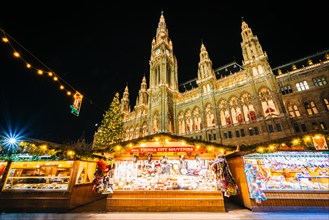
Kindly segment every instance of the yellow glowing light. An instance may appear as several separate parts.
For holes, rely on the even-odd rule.
[[[3,36],[2,41],[6,43],[9,42],[8,38],[4,37]]]
[[[304,138],[304,142],[310,142],[311,141],[311,137],[309,136],[305,136]]]
[[[157,138],[155,138],[155,141],[158,142],[160,140]]]
[[[43,72],[42,70],[38,70],[37,72],[40,76],[41,74],[42,76]]]
[[[224,149],[220,149],[220,153],[224,153]]]
[[[46,150],[47,149],[47,145],[42,145],[40,147],[42,150]]]
[[[53,79],[54,81],[58,81],[58,77],[54,76]]]
[[[121,146],[119,144],[116,148],[116,150],[120,150]]]
[[[27,63],[26,66],[27,68],[31,68],[31,64]]]
[[[300,140],[298,139],[293,139],[292,142],[295,146],[296,145],[300,143]]]
[[[19,53],[15,51],[13,54],[14,56],[18,58],[19,56],[20,58],[20,54]]]
[[[133,147],[133,144],[130,143],[128,146],[131,148]]]
[[[214,149],[211,147],[209,147],[208,150],[211,151]]]
[[[319,135],[315,135],[314,137],[315,139],[319,139],[323,136]]]
[[[60,89],[63,90],[64,88],[64,86],[62,85],[60,85]]]
[[[53,73],[52,72],[48,72],[48,76],[52,77],[53,75]]]
[[[69,156],[72,156],[76,153],[74,151],[70,150],[68,151],[67,152],[68,157]]]
[[[195,147],[198,149],[201,147],[198,145]]]
[[[269,149],[272,150],[276,149],[275,148],[275,146],[273,145],[269,145]]]
[[[170,141],[167,139],[165,139],[165,142],[168,143]]]
[[[184,142],[183,140],[181,143],[182,146],[185,146],[186,144],[185,140]]]
[[[147,145],[145,143],[141,143],[140,145],[141,147],[145,147]]]
[[[286,146],[286,144],[284,143],[282,143],[281,146]]]
[[[71,92],[69,91],[67,91],[67,95],[70,96],[71,94]]]
[[[263,147],[259,147],[258,150],[258,151],[262,153],[264,151]]]

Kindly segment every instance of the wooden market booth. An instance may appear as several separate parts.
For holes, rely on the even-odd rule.
[[[25,158],[24,160],[14,162],[12,161],[4,161],[0,162],[0,169],[4,172],[1,172],[0,181],[1,192],[0,193],[0,212],[66,212],[70,210],[87,204],[106,197],[105,195],[92,192],[92,182],[96,166],[96,161],[65,160],[48,160],[48,159],[33,161]]]
[[[117,145],[114,153],[107,154],[105,148],[103,155],[114,158],[116,166],[114,178],[115,180],[115,189],[113,194],[109,194],[107,200],[106,211],[113,212],[120,212],[133,211],[131,212],[147,211],[160,212],[165,211],[180,212],[178,211],[217,212],[225,212],[225,207],[223,193],[217,189],[216,178],[210,166],[218,154],[223,154],[224,151],[210,143],[211,142],[201,145],[188,143],[180,137],[169,135],[157,135],[134,142],[125,143],[125,146]],[[188,172],[182,172],[180,165],[183,157],[188,166]],[[171,168],[169,173],[162,173],[164,162],[164,158]],[[145,166],[150,156],[154,167],[151,172]]]
[[[329,212],[329,151],[323,151],[316,152],[312,151],[281,151],[277,152],[262,154],[257,153],[249,154],[245,152],[236,152],[227,156],[227,160],[233,175],[240,189],[240,194],[229,199],[255,212],[275,212],[279,211],[300,212]],[[267,199],[257,201],[253,193],[253,186],[261,188],[261,189]]]

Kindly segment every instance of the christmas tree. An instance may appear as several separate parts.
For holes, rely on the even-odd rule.
[[[103,118],[101,124],[98,129],[95,133],[93,143],[93,148],[109,146],[113,146],[113,145],[122,141],[123,139],[124,132],[123,131],[123,116],[119,99],[119,93],[117,92],[114,97],[111,103],[108,112],[107,110],[103,116]]]

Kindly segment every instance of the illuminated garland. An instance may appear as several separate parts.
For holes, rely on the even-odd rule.
[[[20,142],[18,149],[11,154],[5,151],[3,147],[0,146],[0,160],[9,161],[38,160],[79,160],[96,161],[104,155],[121,152],[132,147],[141,145],[146,142],[155,141],[167,141],[174,140],[201,147],[197,151],[206,151],[216,153],[221,153],[237,151],[245,152],[245,154],[257,152],[262,153],[271,153],[284,150],[291,151],[314,151],[316,150],[313,144],[312,140],[318,138],[324,138],[328,144],[329,140],[329,136],[327,132],[318,133],[311,133],[303,135],[281,139],[276,141],[253,145],[244,146],[240,146],[239,149],[235,146],[229,146],[183,137],[179,137],[165,133],[148,136],[131,141],[122,142],[119,144],[109,146],[102,148],[97,148],[92,150],[86,145],[79,148],[74,148],[74,146],[69,146],[59,145],[55,147],[51,147],[46,144],[36,144],[28,142]],[[28,157],[24,157],[24,155],[29,155]]]
[[[8,45],[9,45],[13,52],[12,53],[15,58],[19,59],[23,62],[24,62],[26,68],[34,70],[38,75],[46,75],[59,84],[59,89],[65,91],[66,91],[66,95],[70,96],[73,95],[73,99],[74,99],[73,103],[70,107],[71,109],[71,113],[77,116],[79,115],[83,97],[80,92],[76,90],[66,82],[57,74],[44,64],[42,62],[23,47],[14,39],[7,33],[2,29],[0,27],[0,31],[2,32],[2,42]],[[41,64],[45,68],[37,68],[26,60],[26,59],[22,57],[18,50],[14,47],[11,41],[12,41],[23,49],[28,53]],[[10,38],[11,40],[8,39]]]

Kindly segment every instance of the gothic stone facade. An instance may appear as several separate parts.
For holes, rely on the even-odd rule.
[[[134,109],[130,110],[129,90],[126,86],[121,102],[124,119],[125,141],[134,139],[158,133],[166,133],[230,145],[248,145],[291,136],[299,133],[321,130],[326,130],[329,123],[329,91],[328,87],[329,65],[329,59],[328,50],[272,69],[269,63],[267,54],[263,50],[258,38],[244,20],[242,21],[241,32],[242,40],[241,45],[243,58],[242,65],[233,62],[219,68],[213,69],[211,60],[204,44],[201,44],[200,57],[196,78],[180,85],[178,83],[177,60],[174,53],[173,44],[168,35],[168,31],[163,13],[161,14],[155,37],[152,42],[149,77],[149,88],[144,75]]]

